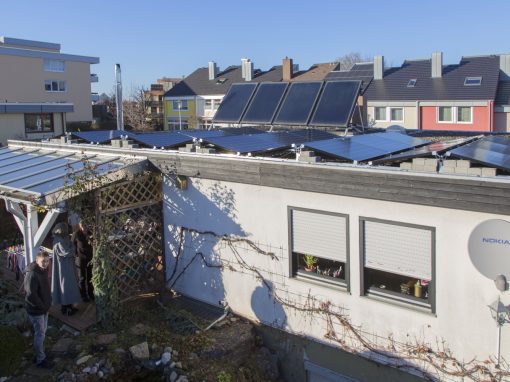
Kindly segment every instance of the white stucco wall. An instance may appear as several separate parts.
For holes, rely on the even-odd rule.
[[[470,233],[481,221],[494,218],[510,220],[507,216],[339,196],[190,178],[187,190],[178,190],[168,178],[164,185],[164,215],[167,267],[168,277],[173,273],[179,233],[178,227],[185,227],[227,235],[243,236],[253,241],[265,251],[274,252],[278,261],[251,250],[245,243],[235,244],[246,263],[259,269],[266,280],[273,284],[278,294],[286,298],[303,303],[309,295],[344,309],[351,322],[383,343],[388,334],[400,342],[424,340],[434,346],[443,339],[456,358],[468,360],[475,357],[482,361],[497,352],[497,328],[487,306],[499,297],[493,281],[482,276],[474,267],[469,258],[467,244]],[[376,218],[434,227],[436,231],[436,314],[423,312],[362,296],[360,281],[359,216]],[[225,298],[235,312],[249,318],[324,341],[326,325],[323,317],[301,313],[273,302],[261,282],[252,272],[239,266],[230,248],[210,235],[184,233],[184,249],[170,284],[197,252],[201,252],[208,262],[218,264],[221,260],[225,266],[222,270],[207,267],[198,255],[173,288],[186,295],[214,304]],[[291,278],[289,268],[287,206],[301,207],[340,213],[349,215],[350,245],[350,292]],[[510,360],[510,334],[508,326],[503,327],[502,355]],[[510,303],[508,291],[500,295],[506,304]]]
[[[0,143],[6,145],[8,139],[30,139],[37,140],[49,138],[63,134],[62,113],[53,113],[54,132],[36,133],[26,133],[25,128],[25,115],[20,113],[18,114],[9,113],[7,114],[0,114]]]

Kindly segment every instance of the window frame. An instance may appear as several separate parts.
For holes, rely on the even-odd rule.
[[[377,122],[388,122],[388,108],[385,106],[374,106],[374,120]],[[377,119],[377,109],[385,109],[384,113],[385,117],[385,119]]]
[[[420,225],[398,221],[374,218],[371,217],[359,216],[359,238],[360,292],[362,297],[381,299],[387,302],[408,308],[427,312],[436,315],[436,227]],[[365,228],[364,223],[366,221],[426,230],[431,231],[431,279],[428,285],[428,304],[417,298],[411,295],[407,297],[404,294],[375,287],[365,287]]]
[[[65,80],[45,80],[44,84],[44,88],[45,92],[52,93],[66,93],[67,91],[67,81]],[[53,90],[53,84],[56,83],[56,86],[57,90]],[[61,88],[61,84],[65,85],[64,86],[64,90],[60,90]],[[50,88],[50,90],[49,91],[46,87],[48,84]]]
[[[287,206],[288,243],[289,263],[289,277],[297,280],[309,282],[325,286],[330,286],[351,292],[350,279],[350,230],[349,215],[335,212],[305,208],[293,206]],[[298,264],[297,257],[294,253],[293,248],[293,237],[292,232],[293,230],[292,211],[302,211],[316,214],[327,215],[344,218],[346,230],[345,234],[346,246],[346,261],[344,267],[344,279],[339,279],[338,281],[311,273],[307,275],[307,272],[298,272],[297,266]]]
[[[51,72],[64,73],[66,64],[65,65],[65,60],[51,59],[43,59],[43,70],[46,72]],[[62,63],[62,70],[53,68],[51,68],[53,62],[58,62]]]
[[[471,106],[456,106],[455,109],[456,113],[455,114],[456,123],[461,124],[472,124],[473,122],[473,107]],[[469,108],[470,110],[470,120],[468,121],[460,121],[458,120],[459,112],[459,108]]]
[[[25,134],[35,134],[50,133],[54,133],[55,131],[55,121],[54,114],[52,113],[24,113],[24,126]],[[50,116],[50,121],[51,129],[49,130],[28,130],[27,127],[27,117],[28,115],[33,116],[40,116],[42,120],[44,118],[42,117],[46,115]]]
[[[414,79],[409,79],[409,80],[406,87],[409,88],[414,88],[416,86],[417,80],[416,78],[412,78]]]
[[[387,111],[387,115],[389,115],[389,121],[392,122],[401,122],[403,123],[405,119],[404,116],[404,107],[388,107],[389,111],[388,113]],[[402,111],[402,119],[400,120],[392,119],[392,113],[391,115],[393,109],[401,109]]]
[[[451,106],[437,106],[436,109],[436,123],[441,124],[454,124],[455,122],[455,107]],[[451,109],[451,120],[449,121],[441,121],[440,118],[440,111],[438,111],[442,108],[447,108]]]
[[[214,104],[213,99],[205,99],[204,102],[204,110],[209,111],[215,110],[214,109]],[[209,106],[208,104],[209,102]]]
[[[436,123],[441,124],[473,124],[473,106],[437,106],[436,109]],[[439,118],[440,113],[439,112],[440,108],[450,108],[451,110],[452,120],[450,121],[440,121]],[[469,108],[470,110],[470,121],[459,121],[458,118],[458,114],[459,116],[458,109],[461,108]]]
[[[176,100],[172,100],[172,110],[175,111],[188,111],[189,109],[188,100]],[[177,105],[177,103],[180,101],[181,103],[181,108],[179,109]]]
[[[464,82],[464,86],[481,86],[482,80],[483,79],[482,76],[466,76]],[[477,81],[473,83],[467,83],[472,81]]]

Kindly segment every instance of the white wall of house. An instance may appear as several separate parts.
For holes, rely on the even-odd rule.
[[[164,219],[168,286],[188,266],[173,288],[185,295],[213,304],[225,299],[234,311],[247,318],[322,341],[327,330],[323,315],[306,314],[281,305],[273,300],[260,280],[250,271],[240,266],[229,246],[212,235],[184,233],[183,248],[175,274],[175,258],[179,242],[179,226],[202,231],[212,231],[219,235],[240,236],[249,239],[265,251],[274,253],[278,259],[273,259],[250,248],[247,244],[237,243],[235,247],[246,263],[257,268],[266,280],[273,285],[277,294],[299,304],[305,304],[309,295],[321,301],[329,301],[346,315],[350,321],[382,346],[389,335],[401,342],[425,341],[434,347],[444,339],[455,357],[467,360],[475,357],[482,361],[497,352],[497,328],[487,306],[500,296],[492,280],[481,275],[474,267],[469,258],[467,244],[470,233],[481,222],[494,218],[510,220],[507,216],[316,193],[288,190],[236,183],[190,178],[187,189],[179,190],[170,178],[164,181]],[[436,264],[435,268],[436,302],[436,314],[361,295],[360,272],[359,217],[368,217],[433,227],[436,231]],[[345,290],[290,277],[289,260],[289,239],[287,209],[290,206],[345,214],[349,215],[350,279],[350,293]],[[510,325],[503,326],[502,355],[510,360]],[[206,267],[198,252],[211,264],[224,263],[224,269]],[[509,291],[500,295],[507,305],[510,301]],[[334,325],[341,337],[345,332],[338,325]],[[187,265],[195,255],[195,260]]]

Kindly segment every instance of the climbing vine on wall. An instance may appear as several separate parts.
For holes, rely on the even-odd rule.
[[[507,380],[510,376],[510,365],[504,360],[499,363],[493,358],[483,360],[473,359],[469,361],[458,360],[449,349],[444,340],[439,340],[434,344],[429,344],[424,341],[416,340],[405,343],[399,343],[389,335],[386,346],[380,346],[358,327],[352,323],[348,315],[329,301],[318,299],[314,296],[308,295],[304,303],[298,303],[288,298],[282,297],[281,291],[270,282],[257,267],[248,264],[240,253],[238,247],[238,243],[244,243],[257,253],[268,256],[273,260],[278,261],[278,257],[272,252],[265,251],[253,242],[241,237],[217,234],[211,231],[201,231],[186,227],[176,227],[179,231],[178,238],[179,242],[174,259],[174,268],[167,282],[169,287],[173,288],[193,262],[200,259],[206,267],[225,269],[234,272],[243,272],[254,275],[265,287],[275,303],[306,315],[318,315],[323,316],[326,322],[326,330],[323,335],[325,339],[335,343],[342,348],[352,353],[375,358],[394,367],[417,373],[429,380],[443,380],[447,378],[462,380],[468,379],[477,382],[493,382]],[[223,260],[212,264],[202,252],[196,252],[178,272],[179,265],[182,261],[184,238],[186,232],[197,235],[209,235],[219,242],[226,244],[233,254],[238,268],[230,264],[225,264]],[[346,341],[345,336],[338,334],[337,326],[350,335],[351,341]]]

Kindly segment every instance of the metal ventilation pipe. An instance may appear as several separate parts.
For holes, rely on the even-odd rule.
[[[117,130],[124,131],[123,118],[123,109],[122,94],[122,90],[121,71],[120,64],[115,64],[115,68],[116,90],[116,101],[117,123]]]

